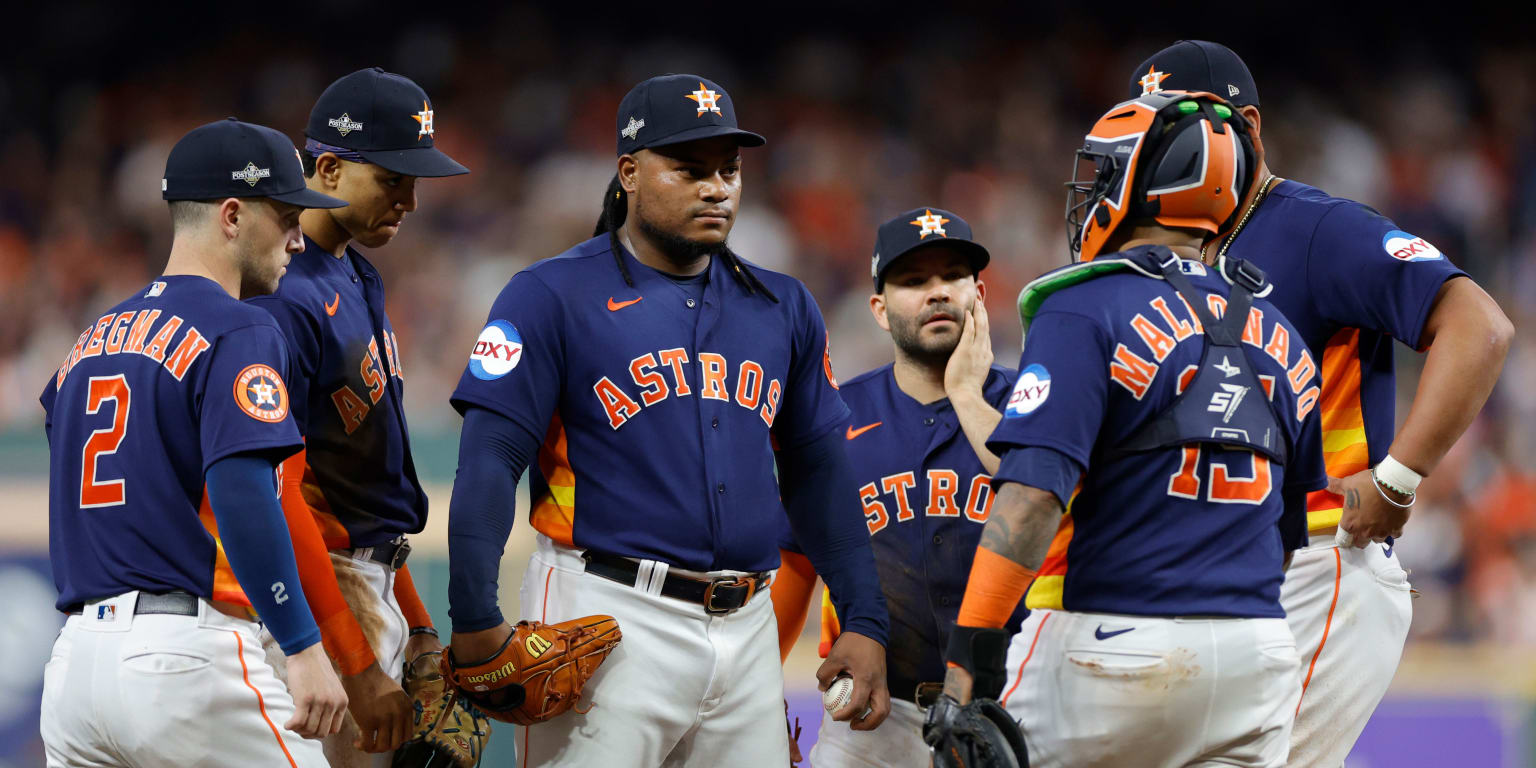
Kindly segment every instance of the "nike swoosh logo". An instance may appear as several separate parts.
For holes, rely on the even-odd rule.
[[[634,299],[621,302],[616,302],[613,297],[610,297],[607,302],[607,308],[611,311],[616,311],[636,303],[642,300],[644,296]]]
[[[850,441],[870,430],[883,424],[883,421],[878,421],[866,426],[855,429],[850,425],[847,429],[846,435],[846,439]]]
[[[1101,624],[1095,631],[1095,638],[1101,641],[1133,631],[1135,627],[1108,632],[1103,631]]]
[[[339,292],[337,292],[334,297],[333,301],[324,305],[328,316],[334,316],[339,306]]]

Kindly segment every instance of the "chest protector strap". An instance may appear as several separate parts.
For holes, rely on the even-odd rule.
[[[1036,311],[1050,293],[1104,274],[1128,270],[1168,282],[1191,308],[1201,324],[1206,342],[1200,364],[1190,383],[1172,403],[1108,453],[1113,457],[1194,443],[1207,443],[1253,450],[1283,465],[1288,455],[1280,424],[1263,385],[1242,347],[1242,335],[1254,297],[1269,292],[1262,271],[1240,260],[1224,259],[1220,268],[1233,287],[1220,321],[1210,315],[1204,293],[1194,286],[1184,271],[1181,260],[1167,248],[1151,246],[1132,249],[1111,258],[1101,258],[1053,272],[1029,284],[1019,298],[1019,309],[1026,333]]]

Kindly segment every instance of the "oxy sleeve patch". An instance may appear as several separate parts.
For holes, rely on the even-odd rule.
[[[1445,256],[1434,246],[1422,238],[1400,230],[1391,230],[1383,236],[1382,245],[1387,254],[1398,260],[1410,262],[1442,260]]]
[[[237,404],[247,415],[262,422],[273,423],[281,422],[288,414],[288,394],[280,375],[271,367],[264,364],[253,364],[244,368],[236,378],[233,389],[234,398]]]
[[[503,320],[492,320],[481,332],[470,356],[469,371],[478,379],[489,381],[499,379],[512,371],[520,362],[523,350],[523,339],[513,324]]]
[[[1045,403],[1050,394],[1051,377],[1046,368],[1039,364],[1031,364],[1021,371],[1009,399],[1004,416],[1009,417],[1021,417],[1032,413]]]

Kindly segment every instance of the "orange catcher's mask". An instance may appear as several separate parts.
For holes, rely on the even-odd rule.
[[[1101,253],[1116,230],[1128,221],[1153,221],[1165,227],[1203,230],[1208,238],[1229,229],[1258,172],[1249,122],[1225,100],[1206,92],[1158,91],[1116,105],[1097,121],[1076,156],[1073,179],[1068,185],[1067,216],[1069,244],[1075,260],[1089,261]]]

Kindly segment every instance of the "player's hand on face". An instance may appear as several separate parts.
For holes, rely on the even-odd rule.
[[[1351,535],[1353,547],[1362,548],[1372,542],[1380,542],[1389,537],[1400,537],[1411,512],[1411,508],[1402,508],[1388,502],[1378,490],[1369,470],[1364,470],[1343,479],[1329,477],[1328,490],[1345,497],[1339,527]],[[1409,500],[1386,489],[1400,502],[1405,503]]]
[[[336,675],[322,645],[316,642],[299,653],[287,656],[288,686],[295,705],[295,713],[283,726],[309,740],[336,734],[342,726],[348,703],[348,695]]]
[[[348,707],[360,733],[353,743],[354,747],[370,753],[386,752],[398,748],[413,732],[413,702],[399,684],[383,671],[376,661],[358,674],[342,678],[350,703]]]
[[[973,685],[973,678],[969,672],[959,667],[948,667],[946,674],[943,692],[957,701],[961,706],[970,702]]]
[[[988,318],[983,301],[978,297],[964,319],[960,338],[945,369],[944,383],[946,392],[952,399],[957,395],[972,394],[980,396],[993,359]]]
[[[817,672],[820,690],[824,691],[839,674],[848,673],[854,685],[850,701],[841,709],[832,713],[833,720],[850,721],[852,730],[874,730],[890,712],[890,697],[886,682],[885,648],[872,638],[853,632],[842,632],[834,643],[826,659]],[[857,718],[867,707],[870,711],[868,715]]]

